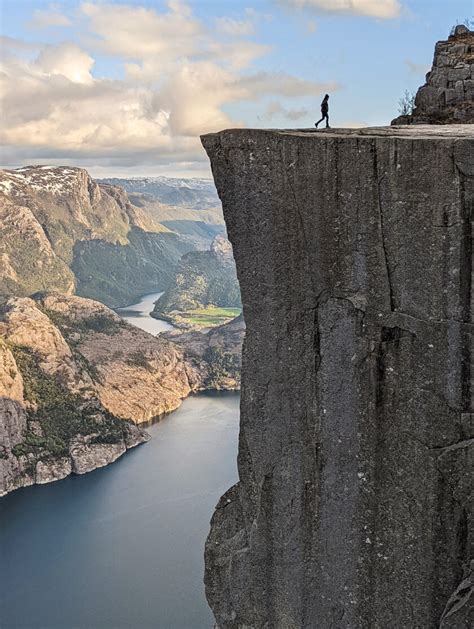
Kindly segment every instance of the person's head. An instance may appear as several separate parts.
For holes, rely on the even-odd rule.
[[[325,94],[324,99],[326,102],[329,98],[329,94]]]

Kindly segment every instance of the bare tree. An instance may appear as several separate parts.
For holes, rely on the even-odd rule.
[[[409,116],[413,114],[415,107],[415,94],[406,89],[403,97],[399,99],[399,108],[398,110],[401,115]]]

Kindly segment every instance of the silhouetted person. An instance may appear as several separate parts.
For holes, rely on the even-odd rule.
[[[328,100],[329,100],[329,96],[330,95],[326,94],[321,104],[321,111],[322,117],[319,121],[315,123],[315,127],[318,128],[318,125],[324,120],[326,120],[326,128],[329,128],[329,117],[328,113],[329,109]]]

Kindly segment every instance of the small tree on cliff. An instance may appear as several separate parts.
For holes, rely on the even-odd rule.
[[[415,94],[407,90],[405,90],[403,97],[399,99],[399,105],[398,110],[400,115],[409,116],[413,114],[415,107]]]

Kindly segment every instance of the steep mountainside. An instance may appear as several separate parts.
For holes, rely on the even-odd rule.
[[[474,123],[474,32],[464,25],[458,25],[447,40],[437,42],[431,71],[426,74],[426,82],[417,92],[415,102],[415,109],[412,115],[402,115],[392,121],[392,125],[415,124],[448,124],[463,123],[470,124]]]
[[[472,496],[474,437],[474,296],[473,287],[474,127],[469,125],[426,125],[353,130],[293,131],[237,129],[204,136],[236,260],[246,323],[242,373],[241,419],[238,457],[239,481],[219,500],[206,547],[206,594],[220,628],[425,628],[458,629],[471,627],[474,610],[474,503]]]
[[[60,290],[67,293],[75,291],[82,295],[95,297],[110,305],[124,305],[148,290],[165,287],[180,256],[194,247],[154,220],[144,209],[133,206],[124,190],[108,185],[97,185],[84,169],[36,166],[0,172],[0,297],[25,296],[39,290]]]
[[[144,209],[154,219],[167,228],[178,234],[183,239],[189,241],[196,249],[207,249],[216,235],[220,233],[225,235],[225,225],[221,207],[206,209],[197,209],[166,205],[158,201],[148,194],[129,192],[129,198],[133,204]]]
[[[230,322],[212,329],[206,333],[198,331],[175,331],[163,333],[161,336],[171,341],[183,350],[186,362],[193,368],[194,373],[198,374],[199,378],[197,385],[198,389],[239,389],[241,380],[241,363],[242,345],[245,332],[244,316],[240,315]]]
[[[183,313],[210,306],[239,308],[241,304],[240,293],[231,246],[229,242],[225,237],[218,235],[213,241],[208,251],[190,252],[181,258],[172,281],[169,287],[155,304],[154,316],[164,316],[173,320],[179,320]]]
[[[107,179],[102,181],[123,187],[127,192],[133,204],[143,208],[157,221],[193,244],[196,248],[207,249],[216,234],[225,232],[225,226],[220,202],[218,198],[212,181],[195,179],[176,179],[160,177],[156,178],[128,179]]]
[[[1,309],[0,324],[0,494],[27,484],[47,482],[61,478],[72,472],[82,473],[113,461],[129,447],[146,439],[146,435],[129,422],[142,423],[178,407],[183,399],[195,388],[201,388],[201,375],[184,361],[182,351],[167,340],[155,337],[123,322],[117,315],[102,304],[79,297],[51,294],[29,298],[13,298]]]

